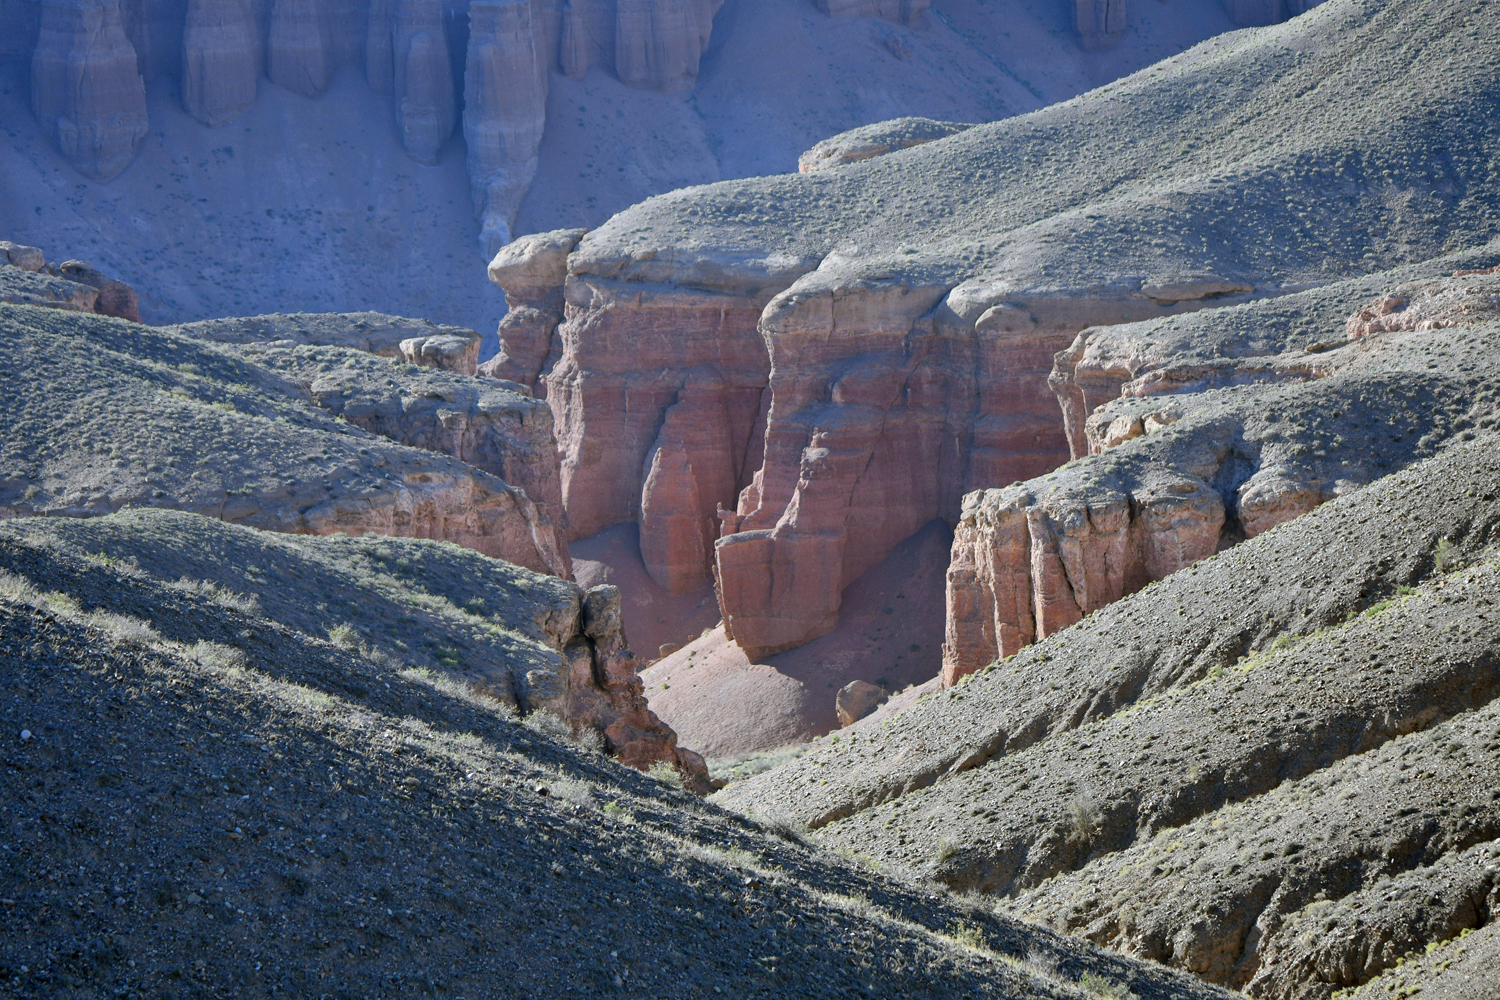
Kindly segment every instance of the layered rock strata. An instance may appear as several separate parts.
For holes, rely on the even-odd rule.
[[[1301,517],[1140,590],[1094,613],[1086,624],[1057,633],[888,720],[870,741],[818,752],[724,790],[725,804],[783,814],[816,827],[875,807],[1124,711],[1130,706],[1229,671],[1243,658],[1281,643],[1282,647],[1341,623],[1447,568],[1477,561],[1500,532],[1500,495],[1492,488],[1500,469],[1490,433],[1470,441],[1454,440],[1440,454],[1370,487],[1345,494]],[[1239,734],[1217,725],[1215,733]]]
[[[546,383],[541,376],[552,369],[561,353],[555,334],[564,313],[563,287],[567,274],[567,258],[587,231],[581,228],[561,230],[522,237],[499,250],[488,266],[489,279],[503,288],[508,310],[499,327],[500,350],[477,370],[481,375],[513,381],[527,386],[540,398],[545,398]]]
[[[277,531],[312,534],[376,534],[444,540],[539,571],[568,576],[568,560],[549,515],[520,488],[449,456],[411,448],[359,430],[308,403],[306,392],[292,381],[216,345],[111,319],[21,306],[3,306],[7,370],[39,373],[16,388],[6,414],[5,457],[14,470],[0,494],[0,515],[93,516],[129,506],[164,506]]]
[[[691,568],[711,550],[727,630],[755,658],[805,642],[833,627],[842,587],[934,516],[958,523],[964,493],[1029,479],[1086,450],[1082,426],[1089,412],[1062,413],[1048,384],[1056,354],[1085,329],[1218,308],[1325,283],[1360,269],[1433,259],[1456,239],[1479,245],[1494,235],[1488,215],[1439,198],[1418,215],[1389,216],[1384,170],[1416,183],[1434,136],[1461,152],[1448,168],[1477,206],[1500,204],[1484,143],[1496,126],[1473,113],[1494,89],[1497,67],[1468,59],[1468,42],[1449,33],[1421,50],[1449,89],[1416,103],[1419,83],[1369,47],[1417,30],[1399,9],[1348,4],[1238,46],[1213,41],[1072,102],[833,170],[712,185],[649,200],[585,235],[568,258],[559,360],[545,377],[563,452],[564,500],[579,536],[634,519],[653,576],[675,588],[703,578]],[[1391,127],[1387,143],[1350,127],[1350,106],[1385,122],[1416,114],[1422,128]],[[1369,234],[1394,224],[1403,237],[1372,244]],[[1310,79],[1338,100],[1308,103]],[[1347,192],[1336,213],[1325,195],[1331,182]],[[1218,166],[1250,157],[1258,167],[1227,173]],[[1315,56],[1298,64],[1289,37]],[[1367,157],[1352,174],[1348,149]],[[1225,80],[1247,89],[1231,102]]]
[[[1428,453],[1446,436],[1461,432],[1483,418],[1489,398],[1470,383],[1477,370],[1464,359],[1487,326],[1445,336],[1447,329],[1416,318],[1410,317],[1415,332],[1352,341],[1337,350],[1291,351],[1239,372],[1247,384],[1194,393],[1123,398],[1094,412],[1087,423],[1091,456],[1038,480],[968,496],[958,525],[949,572],[944,684],[1068,626],[1106,605],[1244,538],[1254,537]],[[1500,315],[1487,289],[1500,290],[1495,276],[1444,279],[1421,286],[1451,321]],[[1076,360],[1079,351],[1059,353],[1059,363]],[[1326,291],[1302,298],[1337,298],[1340,292]],[[1252,315],[1288,307],[1248,307]]]
[[[31,58],[31,101],[36,118],[74,168],[91,180],[103,182],[114,178],[132,162],[148,130],[144,83],[138,69],[136,52],[126,34],[119,0],[44,0],[41,6],[40,29],[36,48]]]
[[[241,116],[255,103],[262,64],[261,41],[258,19],[250,0],[189,0],[183,28],[181,77],[183,107],[190,115],[209,126],[222,126]]]
[[[441,372],[409,371],[341,348],[245,346],[244,356],[303,389],[313,404],[362,429],[407,446],[446,454],[519,488],[553,520],[556,550],[566,558],[567,542],[552,414],[546,404],[525,394],[520,386]]]

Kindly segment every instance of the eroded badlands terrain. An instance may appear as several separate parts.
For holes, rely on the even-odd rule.
[[[145,326],[136,286],[17,241],[0,243],[0,646],[6,734],[4,983],[24,996],[273,992],[311,994],[1196,997],[1493,997],[1500,880],[1500,370],[1500,49],[1500,11],[1482,3],[1330,0],[1309,10],[1235,2],[1226,15],[1267,26],[1221,36],[1081,96],[987,125],[909,115],[808,142],[798,172],[677,190],[590,225],[508,237],[516,217],[476,203],[496,246],[487,275],[509,303],[492,357],[476,330],[375,312],[291,312]],[[529,27],[533,55],[670,91],[713,62],[716,5],[563,5]],[[448,114],[519,150],[476,100],[445,104],[438,10],[398,5],[364,15],[364,67],[391,64],[407,151],[434,148]],[[283,86],[325,87],[352,42],[305,29],[329,12],[275,4],[266,37],[239,31]],[[897,33],[929,30],[942,5],[827,2],[808,16],[877,19]],[[238,94],[205,85],[244,54],[222,12],[189,111]],[[1114,42],[1123,6],[1079,4],[1072,29],[1091,52]],[[470,33],[464,86],[516,61]],[[485,18],[539,16],[537,4],[474,5]]]

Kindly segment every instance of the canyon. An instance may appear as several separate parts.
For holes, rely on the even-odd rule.
[[[680,187],[795,169],[798,155],[834,133],[905,114],[963,123],[992,120],[1073,96],[1234,26],[1225,7],[1205,0],[1174,0],[1133,9],[1129,28],[1111,50],[1083,53],[1063,5],[1030,0],[1001,18],[981,0],[949,0],[924,12],[903,15],[904,5],[843,4],[825,12],[809,0],[728,0],[723,5],[595,2],[398,5],[357,2],[126,2],[114,8],[8,0],[0,6],[0,231],[23,244],[63,248],[143,292],[143,313],[153,324],[260,313],[381,311],[491,332],[505,311],[499,292],[468,279],[471,261],[488,259],[508,235],[596,225],[645,197]],[[56,144],[60,118],[100,134],[67,154],[123,167],[107,184],[86,179]],[[48,83],[42,117],[33,109],[33,62],[52,66],[75,57],[93,82],[74,91]],[[108,28],[109,42],[89,50],[89,17]],[[45,14],[50,47],[38,48]]]
[[[956,678],[1127,593],[1363,482],[1375,471],[1314,475],[1268,453],[1200,458],[1184,432],[1182,455],[1130,483],[1029,484],[1116,437],[1169,420],[1162,408],[1113,411],[1090,439],[1090,415],[1115,398],[1329,375],[1338,359],[1273,361],[1291,345],[1244,347],[1237,335],[1193,341],[1195,316],[1233,314],[1363,273],[1415,263],[1494,237],[1500,203],[1486,145],[1493,126],[1473,116],[1495,93],[1494,57],[1464,44],[1468,25],[1446,39],[1397,33],[1395,47],[1422,53],[1421,79],[1387,71],[1375,39],[1397,13],[1349,3],[1316,8],[1278,33],[1226,35],[1068,103],[827,169],[697,188],[651,198],[595,229],[530,236],[497,258],[492,279],[516,286],[517,335],[503,329],[497,372],[543,385],[558,427],[563,497],[574,539],[633,521],[646,571],[668,594],[715,586],[726,636],[755,664],[834,630],[844,589],[935,517],[956,530],[946,675]],[[1158,348],[1129,340],[1141,329],[1183,331]],[[1305,97],[1314,86],[1343,93],[1337,114]],[[1250,436],[1226,413],[1212,434]],[[1174,356],[1187,343],[1205,356],[1196,366]],[[1342,297],[1337,324],[1364,303]]]

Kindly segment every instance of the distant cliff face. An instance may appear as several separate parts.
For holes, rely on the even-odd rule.
[[[723,0],[5,0],[0,3],[0,58],[29,58],[31,107],[47,136],[79,172],[96,181],[109,181],[132,163],[150,129],[145,88],[158,76],[179,78],[181,107],[192,117],[213,128],[235,121],[255,104],[260,78],[310,99],[322,94],[340,67],[361,65],[372,89],[391,98],[394,127],[409,155],[420,164],[434,165],[445,142],[460,128],[467,148],[468,172],[484,250],[489,255],[511,239],[519,205],[537,171],[552,70],[578,81],[598,66],[631,87],[676,94],[693,88]],[[929,0],[811,0],[809,6],[833,18],[877,17],[914,29],[928,24]],[[1074,22],[1085,50],[1110,47],[1127,27],[1125,0],[1077,0]],[[1267,12],[1235,0],[1230,13],[1241,23],[1263,23]],[[905,42],[889,40],[898,59],[912,54]]]
[[[31,52],[32,110],[70,163],[91,180],[108,181],[130,164],[148,130],[144,83],[161,74],[180,76],[182,107],[205,125],[225,126],[253,106],[261,73],[274,84],[313,99],[323,93],[339,66],[362,64],[372,89],[392,97],[394,124],[408,153],[420,163],[435,164],[441,147],[460,124],[466,141],[472,190],[488,253],[509,242],[517,206],[535,174],[545,118],[549,71],[556,68],[574,79],[601,65],[628,85],[671,93],[692,88],[721,0],[476,0],[454,4],[429,0],[44,0],[35,6],[12,1],[3,16],[35,39]]]

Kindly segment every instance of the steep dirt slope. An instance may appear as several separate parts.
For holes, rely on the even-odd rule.
[[[1067,460],[1068,432],[1048,383],[1054,356],[1085,327],[1195,311],[1424,259],[1492,239],[1500,222],[1500,176],[1492,172],[1499,60],[1480,40],[1500,29],[1494,9],[1454,3],[1400,5],[1334,0],[1285,25],[1224,36],[1080,98],[910,149],[824,171],[689,189],[647,201],[582,237],[561,283],[567,309],[550,351],[560,359],[545,377],[563,451],[563,493],[576,536],[635,519],[647,565],[663,587],[680,590],[717,572],[728,631],[753,659],[804,643],[835,627],[842,588],[936,515],[956,524],[965,492],[1029,479]]]
[[[568,561],[550,517],[521,488],[455,458],[397,443],[337,418],[315,403],[296,378],[256,364],[236,350],[117,319],[36,307],[0,305],[0,356],[7,396],[0,447],[0,515],[95,515],[129,504],[185,509],[273,530],[323,534],[339,531],[447,539],[531,568],[567,575]],[[415,396],[408,429],[434,418],[421,412],[428,389],[462,382],[457,375],[387,361],[347,348],[337,376],[323,375],[324,386],[337,385],[342,410],[354,401],[354,385],[372,383],[362,416],[374,422],[379,397]],[[470,380],[493,403],[530,416],[529,426],[498,425],[488,440],[500,468],[552,460],[550,424],[537,401],[499,386]],[[523,479],[546,484],[546,465]]]
[[[849,996],[853,995],[1055,997],[1136,995],[1146,1000],[1228,996],[1215,988],[873,874],[769,834],[755,825],[514,720],[501,706],[364,652],[318,640],[294,623],[321,594],[310,576],[288,575],[277,599],[259,575],[348,562],[368,541],[285,538],[163,513],[88,522],[61,533],[54,522],[12,522],[0,547],[0,694],[6,721],[2,868],[7,927],[0,950],[10,996],[55,998],[126,992],[177,996],[234,990],[294,994],[501,996]],[[258,571],[221,560],[206,579],[165,585],[154,575],[195,571],[193,550],[173,533],[190,521],[222,545],[256,554]],[[408,600],[441,583],[445,557],[476,558],[430,542],[388,541],[393,552],[430,563],[402,580]],[[70,553],[56,538],[85,549],[98,542],[164,560],[156,567]],[[537,580],[542,611],[559,583]],[[514,590],[508,612],[523,614],[527,598]]]

